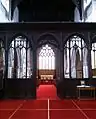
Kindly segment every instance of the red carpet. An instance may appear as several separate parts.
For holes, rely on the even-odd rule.
[[[72,100],[40,100],[33,100],[29,99],[31,100],[9,100],[0,101],[0,119],[96,119],[96,106],[94,106],[96,103],[96,101],[88,101]],[[93,109],[92,107],[93,105]]]
[[[58,99],[55,85],[40,85],[37,89],[37,99],[51,99],[55,100]]]
[[[70,100],[72,99],[64,100],[66,99],[62,100],[58,99],[58,98],[56,94],[56,87],[53,85],[39,85],[41,86],[37,88],[37,100],[31,100],[33,99],[25,100],[0,100],[0,119],[96,119],[96,100],[90,100],[92,101],[86,100]]]

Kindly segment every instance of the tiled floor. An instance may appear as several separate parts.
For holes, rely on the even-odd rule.
[[[72,100],[51,100],[47,99],[49,100],[4,100],[0,101],[0,119],[96,119],[96,103],[95,99],[94,101]]]

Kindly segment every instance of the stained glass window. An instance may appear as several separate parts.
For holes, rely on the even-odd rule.
[[[55,54],[52,48],[47,44],[41,48],[39,55],[39,69],[55,69]]]
[[[84,40],[77,36],[74,36],[70,38],[67,42],[64,47],[64,77],[67,78],[88,78],[88,68],[87,59],[88,51],[85,43]]]
[[[10,46],[9,52],[8,63],[8,78],[30,78],[32,74],[32,67],[33,69],[32,64],[32,51],[30,47],[29,42],[26,40],[27,39],[21,36],[18,37],[14,39],[16,40],[13,40]]]
[[[93,79],[94,78],[96,78],[96,72],[95,74],[96,70],[96,43],[92,43],[91,58],[92,70]]]
[[[4,46],[2,41],[0,41],[0,89],[4,88],[3,87],[3,82],[4,80],[3,81],[4,75],[5,63],[5,53]]]

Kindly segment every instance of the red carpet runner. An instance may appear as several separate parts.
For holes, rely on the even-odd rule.
[[[37,89],[37,99],[51,99],[55,100],[58,99],[55,85],[40,85]]]
[[[69,100],[37,100],[32,100],[28,99],[30,100],[4,100],[0,101],[0,119],[96,119],[96,100],[91,101]]]
[[[0,119],[96,119],[96,100],[77,100],[67,99],[69,100],[63,99],[65,100],[58,100],[56,93],[56,87],[53,85],[40,85],[37,89],[37,100],[28,99],[26,100],[0,100]]]

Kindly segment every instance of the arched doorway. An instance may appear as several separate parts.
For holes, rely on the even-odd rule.
[[[54,46],[51,46],[53,45],[47,43],[47,44],[42,45],[39,49],[38,47],[37,56],[37,81],[39,85],[38,84],[37,93],[37,98],[40,99],[56,99],[57,97],[56,89],[55,85],[56,77],[56,54],[55,54],[56,52]]]
[[[37,42],[38,42],[37,55],[37,84],[38,82],[37,91],[37,99],[49,99],[47,98],[52,99],[56,99],[57,97],[56,81],[58,78],[59,73],[57,72],[59,72],[59,68],[57,67],[60,67],[59,63],[58,59],[59,61],[58,55],[59,57],[59,46],[58,39],[53,34],[49,33],[50,34],[44,34],[40,36]]]
[[[38,83],[41,84],[47,84],[51,83],[51,84],[55,82],[56,74],[56,66],[55,65],[56,61],[54,48],[53,49],[52,45],[48,44],[44,44],[46,45],[41,45],[43,46],[38,49],[37,58],[37,73]]]

